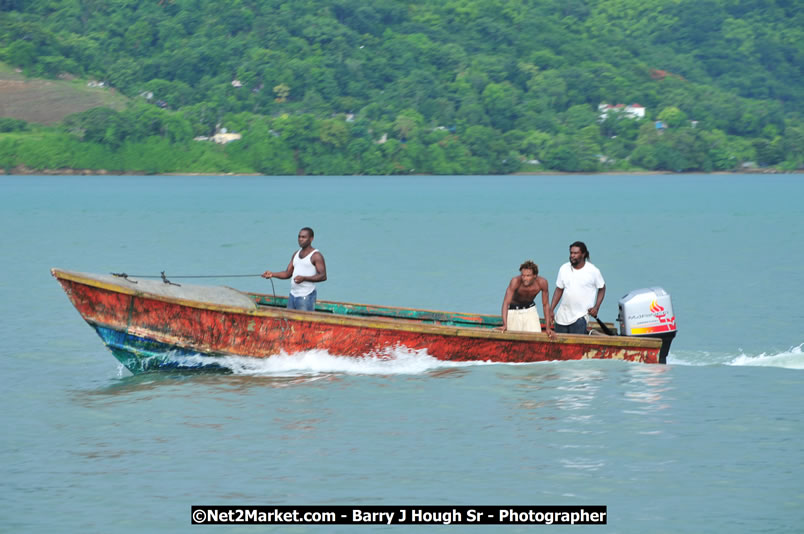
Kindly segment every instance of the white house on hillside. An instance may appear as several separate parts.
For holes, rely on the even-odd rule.
[[[646,108],[636,103],[627,106],[623,104],[611,105],[602,102],[598,107],[601,122],[607,118],[609,112],[613,112],[625,117],[636,119],[640,119],[645,118]]]
[[[224,129],[211,136],[201,136],[193,138],[196,141],[212,141],[218,144],[224,144],[241,139],[242,135],[239,133],[229,133]]]

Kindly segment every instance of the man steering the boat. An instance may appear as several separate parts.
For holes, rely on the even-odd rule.
[[[541,293],[542,304],[545,317],[545,330],[550,338],[554,338],[551,310],[548,304],[548,283],[545,278],[538,276],[538,267],[532,260],[527,260],[519,267],[520,275],[511,279],[505,294],[501,312],[503,324],[501,328],[502,331],[541,332],[540,318],[535,303],[535,298]]]
[[[327,281],[326,267],[323,255],[311,246],[314,236],[314,231],[307,226],[299,230],[298,239],[300,250],[294,253],[286,269],[280,272],[265,271],[261,276],[267,279],[274,277],[280,279],[292,278],[290,293],[288,299],[287,308],[308,311],[314,311],[317,294],[315,283]]]
[[[555,328],[557,333],[588,334],[586,315],[597,316],[606,292],[605,282],[599,269],[590,262],[588,249],[583,242],[577,241],[569,246],[570,253],[569,262],[562,265],[559,271],[551,304],[551,310],[555,310],[560,300],[560,304],[555,312]]]

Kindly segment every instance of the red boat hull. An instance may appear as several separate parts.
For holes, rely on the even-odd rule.
[[[650,338],[562,335],[551,341],[545,334],[502,332],[486,328],[445,326],[391,318],[340,316],[332,313],[304,312],[268,307],[245,307],[206,302],[198,302],[179,297],[149,294],[124,281],[117,285],[101,277],[79,273],[71,273],[54,269],[53,273],[59,280],[73,304],[85,320],[93,326],[157,344],[164,349],[211,356],[232,355],[263,358],[282,353],[291,354],[312,349],[323,349],[334,355],[356,357],[389,356],[394,349],[426,350],[427,355],[446,361],[485,361],[519,363],[555,360],[618,359],[647,363],[657,363],[661,342]]]

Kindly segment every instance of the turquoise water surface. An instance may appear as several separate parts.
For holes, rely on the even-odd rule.
[[[797,532],[804,523],[804,367],[803,180],[796,175],[348,177],[0,177],[0,216],[3,256],[0,298],[4,406],[0,487],[0,532],[171,532],[203,530],[266,532],[361,532],[412,529],[400,526],[190,526],[190,506],[204,504],[297,505],[607,505],[608,526],[579,528],[611,532]],[[393,360],[351,359],[320,351],[281,355],[262,361],[228,358],[229,373],[155,373],[133,376],[122,368],[73,308],[48,269],[55,267],[88,272],[167,276],[253,274],[286,267],[302,225],[316,229],[315,244],[326,257],[329,280],[318,287],[321,299],[497,314],[508,282],[524,259],[534,259],[552,288],[570,242],[584,240],[608,284],[601,317],[613,322],[619,297],[635,288],[661,286],[671,294],[679,329],[666,366],[594,361],[529,364],[444,364],[421,352],[398,350]],[[256,276],[200,281],[271,293],[271,283]],[[412,530],[452,529],[521,532],[543,527],[517,525],[500,527],[420,526]],[[276,280],[276,292],[287,293],[287,282]]]

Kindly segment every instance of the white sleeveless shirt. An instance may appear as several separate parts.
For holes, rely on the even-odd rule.
[[[297,276],[314,276],[317,272],[316,268],[312,263],[311,258],[318,250],[313,248],[312,252],[303,258],[299,258],[301,249],[293,256],[293,273],[291,277],[291,286],[290,293],[295,297],[303,297],[308,295],[315,290],[315,286],[313,282],[305,281],[299,284],[292,280]]]

